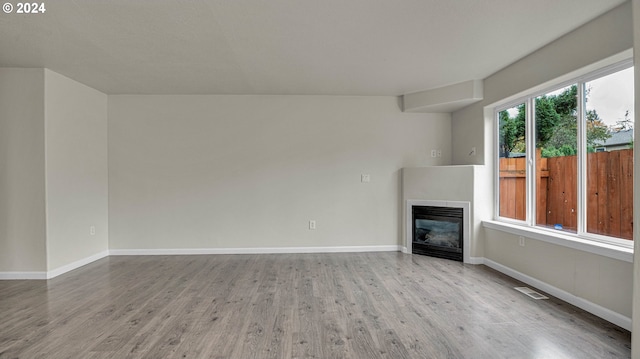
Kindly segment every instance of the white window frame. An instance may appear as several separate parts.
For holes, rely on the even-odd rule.
[[[548,86],[543,89],[526,93],[522,96],[494,107],[493,119],[494,129],[494,221],[485,225],[490,228],[505,230],[514,234],[540,239],[548,242],[569,241],[575,242],[570,246],[583,249],[585,245],[594,244],[601,249],[588,251],[598,253],[603,249],[608,250],[621,250],[623,258],[628,260],[628,254],[633,252],[633,241],[614,237],[595,234],[586,232],[586,157],[587,153],[586,142],[586,130],[584,125],[585,109],[585,83],[633,67],[633,59],[627,59],[574,78]],[[576,233],[561,231],[536,225],[536,193],[535,178],[532,174],[536,174],[535,151],[535,99],[539,96],[572,85],[578,85],[577,120],[578,173],[577,184],[578,188],[577,209],[577,228]],[[499,113],[524,103],[526,113],[525,119],[526,163],[526,217],[524,221],[500,216],[500,183],[499,152],[500,136]]]

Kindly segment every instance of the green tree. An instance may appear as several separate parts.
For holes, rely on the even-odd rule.
[[[576,84],[555,95],[545,95],[535,98],[535,123],[536,147],[542,149],[542,157],[550,157],[575,155],[577,151],[577,117],[578,89]],[[508,157],[511,152],[525,151],[525,105],[521,104],[514,109],[499,112],[500,134],[500,157]],[[586,114],[587,147],[592,151],[597,142],[603,141],[610,137],[609,130],[595,110],[589,110]],[[512,117],[509,112],[514,113]]]
[[[603,142],[611,137],[608,128],[604,123],[595,110],[587,110],[587,147],[595,147],[597,142]]]
[[[536,147],[544,147],[554,135],[562,118],[558,111],[554,96],[543,96],[536,98],[535,105],[536,111]]]
[[[577,85],[573,85],[558,95],[553,97],[554,103],[557,113],[566,116],[572,116],[575,120],[577,113],[577,101],[578,97],[577,90]]]
[[[536,99],[536,146],[543,149],[542,157],[550,157],[574,155],[577,153],[577,104],[578,98],[577,85],[573,85],[557,95],[541,96]],[[586,116],[587,148],[593,149],[597,141],[603,141],[610,137],[608,129],[595,110],[588,110]]]
[[[508,110],[500,111],[499,117],[500,157],[509,157],[509,155],[516,147],[520,147],[524,144],[525,132],[525,121],[524,104],[517,107],[518,114],[514,117],[511,117]]]

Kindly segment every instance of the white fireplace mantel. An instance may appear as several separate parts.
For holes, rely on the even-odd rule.
[[[411,253],[411,243],[407,240],[407,236],[411,235],[412,227],[407,228],[412,218],[407,219],[407,214],[411,216],[410,208],[413,203],[440,206],[463,206],[464,218],[463,259],[464,263],[475,264],[482,263],[483,249],[481,244],[483,239],[482,224],[483,220],[491,219],[492,213],[491,204],[493,200],[493,179],[488,173],[489,169],[485,166],[473,165],[455,165],[447,166],[405,167],[402,171],[402,234],[401,241],[406,247],[405,252]]]

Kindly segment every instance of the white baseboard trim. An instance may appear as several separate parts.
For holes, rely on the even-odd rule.
[[[481,264],[485,264],[485,258],[483,257],[469,257],[469,261],[468,264],[479,265]]]
[[[253,248],[210,248],[164,249],[115,249],[104,251],[68,264],[50,271],[0,272],[0,280],[42,280],[51,279],[68,272],[93,262],[111,255],[192,255],[215,254],[271,254],[294,253],[343,253],[366,252],[384,252],[401,251],[403,246],[395,245],[383,245],[379,246],[348,246],[326,247],[275,247]]]
[[[630,331],[632,330],[632,319],[623,315],[565,291],[532,277],[484,257],[483,259],[484,264],[489,267],[532,286],[575,306]]]
[[[0,272],[0,280],[44,280],[51,279],[68,272],[108,256],[110,251],[106,250],[101,252],[79,260],[73,262],[50,271],[46,271],[10,272]]]
[[[17,272],[11,271],[13,272],[0,272],[0,280],[47,280],[47,271],[37,271]]]
[[[51,279],[68,272],[98,260],[109,256],[109,252],[110,251],[106,250],[93,255],[73,262],[62,266],[55,269],[47,272],[47,276],[46,279]]]
[[[251,248],[187,248],[165,249],[110,249],[109,255],[195,255],[218,254],[274,254],[297,253],[343,253],[366,252],[383,252],[402,251],[402,246],[396,245],[382,245],[378,246],[346,246],[324,247],[273,247]]]

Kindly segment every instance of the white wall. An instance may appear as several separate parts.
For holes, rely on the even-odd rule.
[[[107,95],[49,70],[45,70],[45,93],[46,183],[47,229],[47,256],[48,270],[52,270],[74,262],[108,250],[108,231],[107,138]],[[90,226],[95,226],[95,235],[90,235]]]
[[[453,164],[485,164],[486,174],[484,180],[488,196],[484,208],[475,209],[493,215],[493,104],[534,88],[539,88],[556,79],[570,76],[578,71],[594,67],[607,58],[628,56],[633,45],[631,3],[626,3],[548,45],[484,80],[484,100],[452,114]],[[527,238],[525,248],[518,246],[518,236],[484,228],[476,234],[484,244],[484,257],[491,261],[553,286],[570,294],[629,318],[632,311],[631,277],[633,272],[631,263],[608,258]],[[471,146],[477,148],[477,156],[469,156]]]
[[[524,247],[520,247],[518,237],[498,230],[486,229],[485,246],[485,257],[495,262],[541,281],[578,297],[622,315],[627,318],[631,318],[632,313],[633,272],[631,263],[533,239],[526,238]]]
[[[7,278],[44,278],[54,270],[86,259],[99,253],[108,254],[107,157],[107,96],[56,73],[43,69],[23,69],[1,68],[0,73],[0,276]],[[89,236],[89,225],[96,225],[96,236]]]
[[[540,49],[511,65],[484,79],[484,100],[453,113],[452,117],[453,147],[452,163],[457,165],[468,164],[485,164],[485,160],[492,157],[493,145],[485,140],[485,133],[493,130],[485,125],[484,108],[490,105],[529,90],[561,77],[568,77],[575,71],[592,66],[602,60],[633,48],[633,34],[630,2],[627,2]],[[476,156],[469,156],[470,147],[476,147]]]
[[[124,96],[109,96],[109,242],[112,249],[226,248],[372,246],[401,245],[401,167],[446,164],[450,163],[450,114],[402,114],[396,97],[264,96]],[[433,148],[443,149],[442,158],[431,158],[429,152]],[[371,174],[371,183],[360,183],[361,174]],[[317,230],[308,230],[308,220],[317,220]]]
[[[45,217],[45,193],[44,170],[45,157],[44,144],[44,69],[28,69],[0,68],[0,272],[40,272],[46,270]]]

